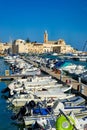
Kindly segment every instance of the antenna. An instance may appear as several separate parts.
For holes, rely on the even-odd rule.
[[[86,50],[87,45],[87,41],[86,41],[83,47],[82,52]]]
[[[9,36],[9,41],[12,45],[12,38],[13,37]]]

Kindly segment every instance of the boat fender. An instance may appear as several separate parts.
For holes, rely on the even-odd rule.
[[[57,118],[56,123],[56,130],[73,130],[74,129],[72,124],[75,124],[74,119],[70,116],[68,116],[68,117],[72,123],[71,125],[70,123],[66,118],[65,116],[61,115],[61,116]]]

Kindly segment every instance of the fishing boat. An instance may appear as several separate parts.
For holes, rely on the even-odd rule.
[[[79,61],[87,61],[87,56],[80,56],[79,59]]]
[[[42,86],[46,85],[44,86],[48,85],[49,85],[49,86],[54,84],[57,83],[57,80],[54,79],[53,80],[51,76],[42,76],[44,77],[40,76],[33,76],[35,77],[25,78],[19,78],[11,82],[7,87],[2,90],[2,93],[6,93],[8,90],[11,96],[12,95],[14,94],[13,91],[17,92],[18,91],[25,89],[24,88],[28,89],[26,88],[30,89],[28,88],[31,87],[35,88],[35,86],[41,87],[39,86],[43,85]],[[62,84],[61,85],[62,87]]]
[[[64,113],[64,112],[60,110],[60,113],[57,117],[53,116],[49,117],[50,116],[46,117],[41,118],[43,117],[37,117],[37,120],[36,118],[32,118],[31,125],[31,129],[34,130],[38,129],[39,130],[43,130],[41,129],[46,130],[87,130],[87,117],[81,118],[76,118],[73,112],[68,115]],[[25,130],[30,130],[27,128],[25,128]]]
[[[20,107],[25,109],[25,110],[24,114],[22,111],[24,111],[23,109],[19,109],[21,110],[15,115],[13,119],[19,119],[20,117],[21,115],[21,117],[24,121],[26,125],[30,125],[31,121],[30,123],[30,118],[31,120],[32,121],[34,118],[43,117],[41,118],[46,117],[44,118],[48,117],[52,117],[51,116],[50,114],[54,114],[52,115],[56,116],[60,113],[59,112],[60,109],[65,112],[68,113],[73,111],[78,117],[79,113],[81,113],[83,111],[82,115],[83,113],[87,114],[87,107],[85,105],[81,106],[65,106],[59,99],[55,101],[54,100],[53,105],[49,105],[49,104],[45,99],[45,102],[43,102],[41,101],[36,103],[34,100],[26,103],[25,105],[26,106]],[[32,108],[32,106],[30,107],[31,102],[33,104],[34,104]]]
[[[58,116],[55,116],[51,115],[51,119],[48,115],[48,117],[42,117],[44,118],[38,117],[36,118],[38,119],[34,118],[33,118],[31,122],[32,122],[31,126],[32,130],[35,130],[35,128],[39,128],[40,130],[44,129],[42,130],[87,130],[87,117],[82,117],[84,118],[79,117],[81,118],[76,118],[76,117],[72,111],[69,115],[68,113],[68,115],[64,112],[60,110],[60,112]]]
[[[22,118],[23,119],[22,121],[24,122],[25,126],[31,126],[32,130],[33,130],[40,128],[40,130],[68,130],[85,130],[86,127],[87,129],[87,119],[86,115],[85,117],[76,117],[74,113],[75,110],[74,108],[74,111],[71,111],[67,113],[66,114],[65,110],[61,109],[62,107],[60,103],[56,104],[54,104],[53,109],[50,107],[41,107],[42,104],[40,103],[38,103],[37,108],[35,103],[36,102],[32,101],[28,104],[29,109],[25,109],[27,108],[26,107],[22,107],[19,112],[15,115],[10,118],[13,120],[17,119],[17,120]],[[60,107],[57,109],[57,113],[55,115],[55,110],[57,104]],[[26,110],[28,110],[29,113],[28,114],[24,114],[26,113]]]
[[[40,75],[41,73],[40,69],[35,67],[31,67],[33,68],[22,68],[24,69],[14,74],[11,75],[19,75],[22,76],[20,75],[25,76],[31,76]]]
[[[56,130],[62,130],[60,129],[65,130],[65,129],[70,130],[86,130],[87,128],[87,117],[83,117],[82,119],[82,117],[76,118],[75,114],[72,112],[68,115],[64,112],[62,110],[58,110],[60,111],[60,115],[57,117],[56,124]]]
[[[52,85],[49,89],[47,86],[39,86],[39,89],[37,86],[36,89],[32,87],[30,87],[30,90],[21,91],[20,93],[16,93],[13,97],[9,98],[8,97],[8,101],[16,107],[22,106],[28,102],[32,100],[38,101],[42,100],[41,101],[45,100],[47,101],[51,100],[55,101],[57,98],[60,99],[66,99],[74,96],[75,95],[68,92],[71,91],[71,87],[60,87],[57,85],[56,87],[55,84],[52,88]],[[54,102],[50,103],[53,105],[52,103]],[[42,90],[41,88],[42,87]]]
[[[86,84],[87,84],[87,71],[85,72],[83,72],[80,76],[82,82]]]
[[[67,99],[61,100],[62,103],[64,103],[64,105],[71,106],[75,106],[84,105],[85,103],[85,99],[83,97],[79,96],[75,96]]]
[[[35,85],[35,84],[34,85],[32,84],[32,85],[29,85],[25,83],[25,84],[22,84],[22,85],[13,89],[10,89],[10,95],[11,95],[11,97],[14,96],[15,93],[21,94],[20,93],[24,93],[24,92],[34,92],[35,93],[36,91],[42,91],[43,90],[43,91],[47,91],[49,89],[50,90],[51,88],[58,88],[58,90],[62,90],[63,92],[70,89],[71,87],[65,87],[65,89],[62,84],[56,84],[54,82],[50,82],[50,83],[48,82],[48,84],[46,83],[46,84],[42,84],[42,85],[41,84],[38,85],[38,84]],[[60,89],[61,88],[61,89]],[[64,89],[63,89],[64,88]]]

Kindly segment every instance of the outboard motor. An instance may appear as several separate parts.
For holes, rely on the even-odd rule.
[[[27,104],[24,105],[26,106],[22,106],[19,111],[16,115],[11,116],[11,119],[14,120],[18,119],[21,120],[22,119],[24,115],[29,115],[30,117],[31,113],[32,107],[33,109],[36,105],[34,101],[33,100],[31,101]]]
[[[26,115],[31,116],[31,111],[36,105],[36,104],[32,99],[30,102],[25,104],[26,108]]]
[[[20,121],[25,114],[26,112],[26,107],[24,106],[22,107],[21,107],[19,112],[15,115],[11,116],[11,119],[14,120],[19,119]]]
[[[34,125],[32,126],[32,130],[46,130],[36,121]]]
[[[35,107],[36,105],[34,101],[32,99],[29,103],[29,105],[31,108],[31,109]]]

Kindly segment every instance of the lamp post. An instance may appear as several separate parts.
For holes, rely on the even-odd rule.
[[[84,87],[82,83],[81,82],[81,77],[78,78],[79,82],[80,91],[83,95],[84,91]]]
[[[63,75],[63,71],[61,69],[60,74],[60,79],[62,82]]]

